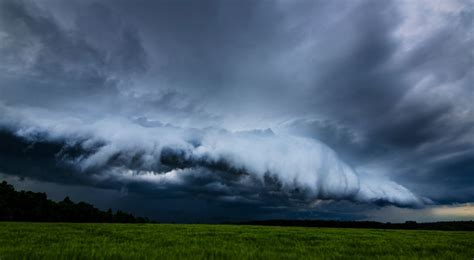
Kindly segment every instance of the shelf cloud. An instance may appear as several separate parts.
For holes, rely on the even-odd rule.
[[[4,114],[2,118],[15,118],[15,122],[7,122],[1,121],[2,125],[17,125],[16,129],[9,129],[12,145],[20,145],[20,153],[29,158],[29,146],[54,144],[55,149],[37,148],[37,156],[49,156],[53,163],[61,164],[76,176],[89,184],[104,187],[111,185],[120,187],[135,184],[146,193],[148,189],[172,189],[212,194],[215,199],[231,197],[262,203],[273,193],[285,203],[293,202],[303,207],[318,199],[347,200],[359,202],[394,204],[401,206],[422,206],[422,200],[399,184],[386,180],[361,178],[357,172],[338,157],[334,151],[322,143],[312,139],[274,134],[271,130],[230,132],[222,129],[204,129],[182,128],[169,125],[151,127],[119,118],[102,120],[88,123],[78,119],[62,120],[45,120],[47,115],[36,116],[24,111],[18,114]],[[32,177],[40,177],[45,170],[40,167],[24,172]],[[56,176],[52,169],[47,178],[54,180]],[[3,156],[7,157],[12,153],[6,150]]]
[[[474,171],[474,69],[473,5],[468,1],[383,1],[363,0],[338,2],[316,1],[123,1],[55,1],[0,1],[0,174],[39,182],[33,189],[40,189],[49,185],[80,186],[82,190],[117,190],[131,211],[159,214],[169,219],[179,215],[183,221],[192,220],[194,214],[204,221],[227,220],[229,215],[245,218],[262,217],[310,217],[317,213],[332,218],[363,219],[381,208],[411,208],[402,212],[415,212],[420,208],[473,202]],[[204,204],[208,206],[209,216],[201,212]]]

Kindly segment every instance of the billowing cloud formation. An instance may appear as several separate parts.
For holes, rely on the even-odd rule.
[[[314,140],[299,137],[275,135],[271,130],[259,131],[229,132],[219,129],[203,129],[181,128],[170,126],[152,126],[135,123],[119,118],[110,118],[88,123],[77,118],[63,119],[51,119],[53,115],[46,113],[38,115],[33,111],[14,110],[21,113],[13,113],[4,107],[2,116],[1,125],[16,126],[9,131],[33,146],[37,143],[56,143],[59,147],[48,156],[64,165],[79,178],[91,184],[106,187],[110,185],[119,187],[133,183],[140,185],[147,185],[152,189],[169,189],[173,188],[177,191],[191,188],[197,193],[215,193],[215,199],[231,198],[265,203],[265,196],[271,197],[272,192],[285,203],[307,206],[316,199],[349,200],[359,202],[387,203],[405,206],[422,206],[422,201],[405,188],[395,183],[384,180],[362,179],[327,146]],[[38,177],[43,169],[33,170],[30,175]]]
[[[318,204],[334,211],[336,207],[349,208],[347,201],[377,205],[419,206],[432,200],[436,203],[471,202],[474,198],[472,187],[474,167],[474,114],[473,25],[474,9],[470,1],[377,1],[365,0],[345,2],[309,1],[158,1],[18,1],[0,2],[0,111],[3,141],[17,149],[2,148],[1,172],[52,182],[123,190],[157,199],[180,198],[190,201],[197,197],[229,205],[236,202],[269,207],[289,206],[299,209]],[[320,201],[334,203],[334,207]]]

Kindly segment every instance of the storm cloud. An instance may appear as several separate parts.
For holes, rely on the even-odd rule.
[[[85,188],[117,190],[138,201],[180,200],[183,210],[196,200],[215,203],[215,220],[223,216],[227,206],[232,205],[246,217],[256,214],[287,214],[331,211],[342,217],[341,209],[348,209],[355,218],[363,218],[364,212],[389,205],[418,208],[435,204],[468,203],[473,201],[474,163],[474,66],[473,5],[468,1],[312,1],[78,1],[1,1],[0,8],[0,123],[1,132],[0,170],[3,174],[63,185],[78,185]]]

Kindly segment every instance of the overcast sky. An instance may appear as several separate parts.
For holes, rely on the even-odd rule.
[[[280,218],[369,219],[384,221],[474,219],[474,4],[471,0],[295,1],[166,0],[152,1],[98,0],[42,1],[0,0],[0,176],[19,188],[46,192],[56,200],[68,195],[77,200],[84,200],[103,208],[113,207],[162,221],[181,222],[199,221],[204,222]]]

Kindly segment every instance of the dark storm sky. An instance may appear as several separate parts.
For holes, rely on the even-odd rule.
[[[424,220],[473,218],[474,185],[474,5],[472,1],[452,0],[386,1],[232,1],[228,0],[96,1],[26,1],[0,0],[0,176],[21,188],[44,191],[57,198],[67,195],[105,207],[120,208],[166,221],[219,221],[260,218],[316,218],[393,220],[393,215]]]

